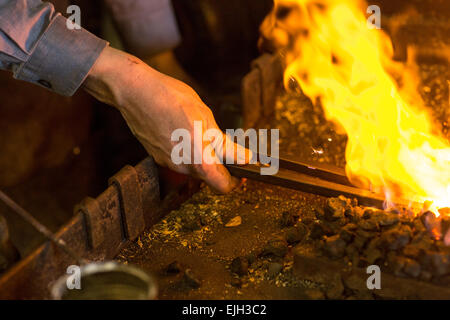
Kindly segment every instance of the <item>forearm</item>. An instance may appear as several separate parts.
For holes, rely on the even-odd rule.
[[[127,101],[134,90],[141,86],[140,75],[145,71],[146,75],[155,71],[136,57],[125,52],[110,47],[106,47],[92,68],[83,84],[83,88],[89,93],[97,99],[107,104],[115,107],[119,109],[127,107]]]
[[[115,107],[120,102],[120,90],[117,88],[122,86],[123,79],[127,72],[123,70],[122,66],[128,55],[125,53],[107,46],[101,54],[92,68],[83,84],[83,88],[98,100]]]

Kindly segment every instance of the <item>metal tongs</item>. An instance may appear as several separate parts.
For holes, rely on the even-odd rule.
[[[279,163],[279,169],[277,173],[273,175],[261,175],[262,163],[242,165],[230,164],[225,165],[233,176],[241,178],[247,178],[267,183],[327,197],[337,197],[342,195],[348,198],[356,198],[361,205],[383,209],[386,202],[385,194],[376,193],[366,189],[356,187],[351,183],[347,177],[344,169],[331,165],[319,163],[294,161],[281,158],[275,158]],[[412,207],[414,202],[403,199],[396,199],[392,202],[399,206]],[[260,154],[257,159],[261,159]]]

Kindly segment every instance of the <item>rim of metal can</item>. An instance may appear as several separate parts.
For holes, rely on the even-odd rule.
[[[123,272],[123,273],[134,277],[139,280],[147,286],[146,300],[152,300],[156,299],[158,292],[158,287],[155,278],[139,268],[131,265],[127,265],[113,261],[108,261],[104,262],[96,262],[87,264],[80,267],[81,275],[81,279],[91,276],[104,273],[115,272]],[[63,300],[65,295],[69,290],[67,285],[67,281],[72,274],[66,274],[57,279],[55,283],[51,287],[51,295],[54,300]]]

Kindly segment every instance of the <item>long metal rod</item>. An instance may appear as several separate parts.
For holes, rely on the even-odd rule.
[[[383,209],[386,201],[385,195],[354,187],[348,180],[345,175],[345,171],[331,166],[327,167],[320,165],[303,162],[296,162],[279,158],[280,168],[277,174],[273,175],[260,175],[261,166],[253,164],[241,165],[227,165],[228,169],[233,176],[251,179],[271,184],[329,197],[335,197],[342,195],[351,198],[356,198],[361,205]],[[415,207],[420,205],[411,201],[403,199],[396,199],[391,201],[397,205],[408,207]]]
[[[279,166],[284,169],[289,170],[308,175],[314,177],[323,179],[327,181],[333,182],[349,186],[353,186],[347,177],[344,169],[331,165],[313,162],[306,162],[294,161],[282,158],[279,158]]]
[[[74,251],[70,249],[67,245],[62,239],[58,239],[47,227],[42,224],[23,208],[2,191],[0,189],[0,199],[11,209],[18,215],[31,225],[40,233],[46,237],[46,238],[54,243],[65,252],[73,258],[80,264],[85,264],[86,260],[77,255]]]

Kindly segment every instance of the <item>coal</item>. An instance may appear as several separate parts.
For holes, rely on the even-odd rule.
[[[328,198],[326,202],[325,210],[324,211],[324,215],[325,219],[331,221],[343,218],[345,217],[344,213],[345,213],[347,203],[341,199],[339,198]]]
[[[443,241],[446,246],[450,246],[450,228],[446,233],[444,237],[443,236]]]
[[[282,216],[280,222],[281,226],[284,227],[289,227],[293,226],[297,223],[299,218],[299,215],[300,214],[289,211],[284,211],[283,213],[282,211]]]
[[[372,232],[361,229],[357,229],[355,233],[356,235],[366,239],[367,240],[369,240],[373,238],[376,234],[375,232]]]
[[[417,259],[420,257],[422,252],[423,252],[423,248],[420,245],[416,244],[409,244],[403,248],[403,255],[410,258]]]
[[[441,225],[442,239],[444,243],[446,246],[450,246],[450,216],[447,216],[442,218]]]
[[[324,220],[325,216],[325,213],[323,209],[319,207],[320,208],[314,208],[315,217],[319,220]]]
[[[345,241],[341,239],[339,235],[337,235],[330,237],[326,238],[324,247],[324,251],[327,256],[333,259],[337,259],[343,257],[345,254],[346,243]]]
[[[182,268],[179,262],[178,261],[174,261],[167,266],[165,270],[167,274],[179,274],[182,270]]]
[[[303,238],[303,237],[294,226],[285,231],[285,238],[287,242],[289,245],[293,245],[299,243]]]
[[[285,238],[288,244],[292,245],[296,244],[300,242],[304,239],[308,232],[308,230],[307,226],[302,223],[299,223],[299,224],[293,227],[288,228],[285,233]]]
[[[288,251],[288,247],[287,242],[281,239],[273,239],[275,240],[270,240],[263,249],[261,255],[267,257],[277,257],[282,258],[286,255]]]
[[[359,255],[359,251],[357,247],[355,245],[351,244],[352,245],[348,245],[345,250],[346,251],[346,255],[349,259],[351,261],[352,265],[358,265],[360,257]]]
[[[446,234],[450,229],[450,216],[444,216],[442,217],[441,218],[441,229],[443,234]]]
[[[350,221],[356,223],[361,219],[364,214],[364,209],[358,206],[359,207],[355,207],[346,209],[345,213],[346,217],[350,219]]]
[[[419,247],[424,251],[433,251],[435,247],[435,241],[432,239],[427,231],[414,235],[411,241],[411,244],[417,245]]]
[[[377,221],[374,220],[376,219],[371,218],[369,219],[362,220],[358,222],[358,227],[366,231],[377,231],[379,230],[379,226]]]
[[[323,222],[325,226],[329,229],[331,233],[330,235],[334,235],[339,233],[343,226],[344,227],[347,223],[348,222],[344,219],[341,220],[333,221],[334,222],[326,221]]]
[[[351,266],[362,268],[372,264],[383,265],[387,267],[386,271],[400,277],[406,277],[415,278],[426,281],[437,281],[442,278],[450,276],[450,247],[445,245],[450,245],[450,217],[436,217],[434,213],[428,211],[416,217],[407,209],[402,208],[386,211],[356,206],[343,197],[328,199],[322,211],[319,209],[315,210],[317,219],[309,225],[310,230],[309,238],[320,241],[322,249],[324,255],[332,259],[342,259]],[[293,233],[286,239],[294,238],[294,230],[288,230]],[[440,237],[436,230],[441,232]]]
[[[352,241],[355,235],[355,230],[357,229],[357,225],[352,223],[349,223],[342,228],[339,233],[339,237],[347,243],[348,243]]]
[[[359,250],[363,249],[370,239],[373,238],[374,235],[375,234],[370,232],[362,230],[363,229],[358,229],[357,231],[356,229],[355,237],[353,243]]]
[[[387,227],[398,224],[400,220],[398,214],[393,213],[389,212],[391,213],[386,213],[380,216],[379,215],[378,222],[381,227]]]
[[[333,230],[327,225],[321,222],[314,222],[311,228],[311,230],[310,237],[313,239],[320,239],[324,236],[329,236],[333,235]]]
[[[243,276],[247,274],[248,272],[249,263],[247,259],[244,257],[238,257],[232,260],[230,267],[230,270],[234,273],[240,276]]]
[[[374,249],[367,250],[367,251],[365,254],[366,259],[369,265],[373,265],[374,264],[380,259],[383,257],[382,252],[378,249],[374,248]]]
[[[432,271],[432,272],[434,276],[441,276],[446,275],[450,273],[450,254],[438,252],[430,254],[431,261]]]
[[[367,242],[367,238],[363,237],[359,235],[356,235],[353,242],[354,246],[359,250],[362,250]]]
[[[382,259],[383,255],[382,251],[378,248],[380,241],[381,240],[377,237],[369,241],[369,242],[364,252],[364,254],[365,258],[369,265],[371,265],[378,261],[376,260]]]
[[[441,219],[442,230],[445,234],[450,228],[450,216],[442,216]]]
[[[441,219],[438,218],[434,213],[430,211],[427,211],[421,215],[420,218],[423,224],[430,234],[432,236],[436,239],[440,239],[442,237],[441,224]]]
[[[418,262],[414,260],[409,258],[405,258],[404,266],[403,269],[404,273],[414,278],[416,278],[420,275],[421,271],[421,267],[419,263]]]
[[[374,210],[370,209],[365,209],[362,216],[362,219],[370,219],[374,214]]]
[[[302,221],[303,224],[307,225],[311,225],[314,221],[315,219],[312,217],[308,216],[306,217],[302,217],[301,221]]]
[[[420,215],[420,219],[425,227],[428,229],[431,223],[432,224],[438,220],[438,219],[434,213],[430,211],[427,211]]]
[[[389,230],[385,232],[381,235],[381,240],[384,247],[390,250],[397,250],[401,249],[407,245],[410,241],[412,236],[412,232],[410,226],[402,226],[397,228]]]
[[[414,220],[413,225],[414,231],[416,234],[424,232],[428,232],[427,230],[420,219],[418,218]]]
[[[404,276],[404,275],[402,271],[406,263],[407,258],[400,256],[396,255],[396,253],[392,251],[388,253],[387,262],[388,267],[394,275],[399,276]]]

